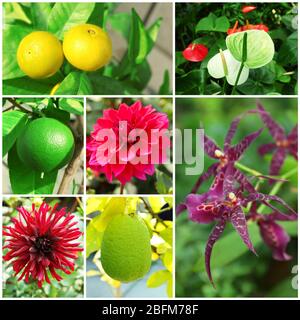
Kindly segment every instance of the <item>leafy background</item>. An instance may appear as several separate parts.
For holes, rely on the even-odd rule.
[[[215,79],[210,77],[207,71],[207,62],[220,50],[226,49],[225,40],[228,28],[232,28],[238,19],[240,25],[245,25],[245,16],[240,10],[245,3],[176,3],[176,94],[199,94],[204,95],[220,94],[224,87],[224,79]],[[245,15],[251,25],[263,23],[269,27],[269,35],[273,38],[276,53],[272,62],[261,68],[251,70],[247,82],[237,87],[237,94],[259,95],[257,94],[272,95],[284,94],[289,95],[297,94],[297,44],[298,40],[297,31],[297,5],[293,3],[264,3],[254,3],[257,9]],[[204,44],[210,49],[207,57],[200,63],[187,62],[182,55],[182,51],[192,42]],[[224,92],[229,94],[232,88],[228,85]]]
[[[2,175],[3,193],[10,194],[50,194],[58,192],[62,194],[83,194],[83,124],[84,104],[83,99],[73,98],[3,98],[2,120],[3,158]],[[73,157],[71,161],[73,165],[66,174],[65,167],[59,170],[54,170],[48,173],[45,173],[43,178],[41,178],[41,173],[28,168],[19,158],[16,151],[16,141],[28,123],[32,120],[42,117],[47,117],[57,119],[71,128],[75,139],[75,149]]]
[[[87,268],[87,297],[172,297],[173,293],[173,217],[172,213],[173,201],[173,197],[150,196],[141,198],[137,197],[88,197],[86,211],[87,217],[86,246]],[[146,224],[151,235],[152,261],[152,265],[148,274],[144,278],[128,283],[122,283],[109,277],[104,271],[101,264],[101,243],[104,232],[111,219],[118,214],[128,214],[136,213],[143,219]]]
[[[164,194],[172,194],[172,164],[164,164],[162,165],[157,165],[155,174],[152,176],[147,176],[147,180],[143,181],[133,178],[132,181],[126,184],[124,192],[128,194],[134,194],[138,193],[143,194],[151,194],[155,193]],[[138,99],[126,98],[121,99],[113,98],[94,98],[87,100],[87,112],[86,110],[87,126],[86,131],[88,136],[89,135],[97,119],[102,116],[103,110],[109,108],[117,108],[123,102],[129,105],[133,104]],[[87,169],[87,193],[94,194],[120,193],[120,183],[116,180],[109,184],[103,174],[98,177],[94,176],[90,169]],[[159,111],[167,114],[169,121],[169,129],[172,129],[173,118],[172,99],[142,98],[140,100],[144,106],[150,104]]]
[[[151,68],[160,63],[159,57],[149,63],[149,54],[154,49],[161,28],[168,30],[169,38],[173,35],[170,26],[161,19],[159,14],[146,25],[137,12],[134,2],[125,12],[117,12],[118,3],[95,3],[91,2],[73,3],[26,3],[4,3],[3,60],[3,92],[7,95],[48,95],[56,84],[61,83],[55,94],[60,95],[122,94],[139,94],[146,89],[152,75]],[[41,80],[33,80],[24,75],[18,66],[16,58],[16,51],[22,38],[33,31],[40,30],[49,31],[62,40],[64,32],[76,25],[86,23],[94,24],[121,35],[125,40],[125,51],[119,58],[114,55],[110,64],[100,70],[88,73],[75,69],[66,60],[58,73],[49,78]],[[164,94],[170,94],[171,82],[169,71],[173,62],[169,59],[168,64],[163,67],[154,69],[156,73],[160,73],[160,84],[155,87],[155,93]],[[171,45],[166,55],[171,56]],[[171,6],[166,6],[166,10],[171,11]],[[149,7],[148,3],[143,5]],[[119,42],[114,45],[118,47]],[[114,37],[113,41],[118,39]]]
[[[216,291],[210,284],[204,268],[204,253],[206,242],[213,225],[198,224],[188,220],[186,211],[176,218],[176,296],[184,297],[297,297],[297,291],[291,288],[291,281],[296,276],[292,272],[292,268],[297,265],[297,221],[284,223],[292,239],[288,247],[288,252],[293,256],[293,260],[285,262],[280,262],[272,260],[271,251],[262,242],[257,227],[251,223],[249,227],[252,240],[259,256],[257,257],[250,253],[237,234],[228,223],[225,232],[215,246],[212,255],[212,271],[216,287]],[[192,129],[204,128],[206,134],[215,140],[219,145],[223,146],[224,137],[233,118],[245,111],[255,108],[256,104],[255,99],[219,99],[215,98],[203,99],[193,99],[177,98],[176,103],[176,124],[178,129],[188,128]],[[294,125],[297,118],[297,100],[292,98],[288,99],[279,98],[267,99],[259,99],[263,105],[282,126],[289,132]],[[270,136],[266,128],[259,138],[251,145],[242,158],[240,163],[267,175],[270,161],[270,155],[262,159],[257,153],[257,148],[262,144],[270,142]],[[177,164],[176,169],[176,203],[180,203],[193,187],[197,177],[185,175],[186,164]],[[278,195],[296,210],[297,208],[297,174],[294,174],[281,188]],[[244,136],[262,127],[262,123],[256,115],[250,115],[241,122],[233,141],[234,144],[241,140]],[[281,173],[282,174],[297,168],[297,162],[290,156],[286,161]],[[213,179],[211,179],[200,187],[199,194],[207,191]],[[261,185],[261,192],[269,193],[271,188],[267,182]],[[205,156],[204,163],[204,169],[208,168],[214,161]],[[192,144],[194,155],[196,150],[194,138]]]
[[[3,284],[3,297],[28,298],[41,298],[45,297],[52,298],[64,298],[83,297],[84,280],[83,259],[82,253],[79,253],[79,258],[76,260],[74,272],[69,275],[67,275],[58,270],[58,272],[64,279],[59,282],[51,277],[51,285],[45,282],[40,290],[35,282],[33,282],[27,284],[23,281],[17,281],[17,277],[14,277],[14,272],[8,262],[3,262],[3,270],[2,274]],[[80,198],[38,198],[5,197],[3,200],[3,210],[2,217],[3,225],[10,225],[12,218],[18,215],[16,208],[22,206],[24,206],[27,210],[31,210],[32,202],[37,206],[41,204],[44,199],[50,206],[54,206],[58,202],[60,207],[66,207],[76,216],[79,227],[83,232],[84,227],[83,216],[83,210],[82,203]],[[80,242],[84,242],[82,238]],[[3,253],[4,255],[7,248]]]

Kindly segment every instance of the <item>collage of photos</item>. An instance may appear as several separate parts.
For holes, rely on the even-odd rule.
[[[2,127],[1,240],[2,250],[0,299],[130,299],[163,300],[187,298],[298,298],[298,45],[297,2],[172,2],[2,2]]]

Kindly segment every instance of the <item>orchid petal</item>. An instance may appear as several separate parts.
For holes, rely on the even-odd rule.
[[[188,210],[189,214],[189,219],[195,222],[200,223],[210,223],[215,220],[216,217],[212,211],[214,207],[213,205],[205,205],[204,201],[208,198],[208,193],[200,195],[193,194],[189,194],[186,199],[185,204]]]
[[[276,147],[275,143],[268,143],[263,145],[258,148],[258,153],[262,156],[266,154],[267,153],[269,153],[275,149]]]
[[[208,239],[205,251],[205,265],[207,274],[209,279],[213,286],[215,286],[212,278],[210,264],[211,255],[213,247],[215,243],[219,238],[223,232],[225,228],[226,222],[225,220],[221,220],[214,228],[211,233]]]
[[[219,158],[215,155],[215,153],[216,150],[220,150],[222,149],[218,147],[208,136],[204,135],[204,149],[206,154],[212,158],[217,159]]]
[[[203,182],[207,180],[213,175],[216,173],[218,167],[218,163],[214,163],[209,167],[205,173],[201,174],[197,181],[196,182],[191,192],[192,193],[196,193],[197,191],[200,187]]]
[[[272,159],[269,172],[270,175],[275,175],[273,176],[279,175],[280,170],[284,162],[286,155],[286,150],[283,148],[278,148],[275,152],[272,158]]]

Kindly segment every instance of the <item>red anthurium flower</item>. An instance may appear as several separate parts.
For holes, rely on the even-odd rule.
[[[239,27],[238,26],[238,22],[237,20],[233,28],[229,28],[227,31],[228,36],[229,35],[235,33],[244,31],[249,30],[262,30],[268,33],[269,29],[266,25],[263,24],[259,24],[255,25],[247,23],[246,25]]]
[[[42,203],[38,210],[33,204],[30,212],[23,207],[18,208],[19,216],[12,219],[13,225],[4,227],[3,235],[8,238],[5,239],[6,245],[2,248],[9,250],[4,256],[4,261],[11,261],[15,275],[19,275],[18,280],[20,281],[24,278],[27,283],[31,280],[35,280],[40,288],[44,282],[50,283],[49,274],[58,281],[63,279],[57,272],[58,270],[68,274],[74,272],[75,261],[78,257],[78,252],[83,251],[78,240],[83,234],[78,227],[78,223],[74,220],[75,216],[67,212],[65,207],[57,211],[57,205],[52,208],[46,203]]]
[[[269,30],[269,29],[266,25],[262,24],[252,25],[253,24],[248,24],[242,27],[242,31],[251,30],[262,30],[266,32],[270,31]]]
[[[204,60],[208,53],[208,48],[202,44],[197,44],[191,43],[182,53],[184,58],[189,61],[194,62],[199,62]]]
[[[243,6],[241,10],[244,14],[248,13],[255,10],[257,7],[255,6]]]

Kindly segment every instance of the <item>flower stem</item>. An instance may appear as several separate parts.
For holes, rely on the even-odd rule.
[[[239,69],[235,83],[231,93],[232,95],[235,94],[236,89],[238,82],[240,78],[241,73],[244,67],[244,63],[242,62],[240,66],[240,69]]]
[[[238,162],[235,162],[235,167],[237,167],[237,168],[249,173],[252,175],[257,176],[255,177],[263,176],[263,174],[259,172],[244,165]]]
[[[121,184],[120,187],[120,194],[123,194],[124,193],[124,189],[125,185]]]
[[[284,182],[285,181],[277,181],[274,186],[271,190],[269,194],[270,195],[276,195],[279,191]],[[297,173],[298,169],[297,167],[292,169],[283,175],[282,174],[281,179],[287,179],[291,177],[292,176]],[[266,207],[263,203],[258,209],[257,211],[258,213],[262,213]]]

